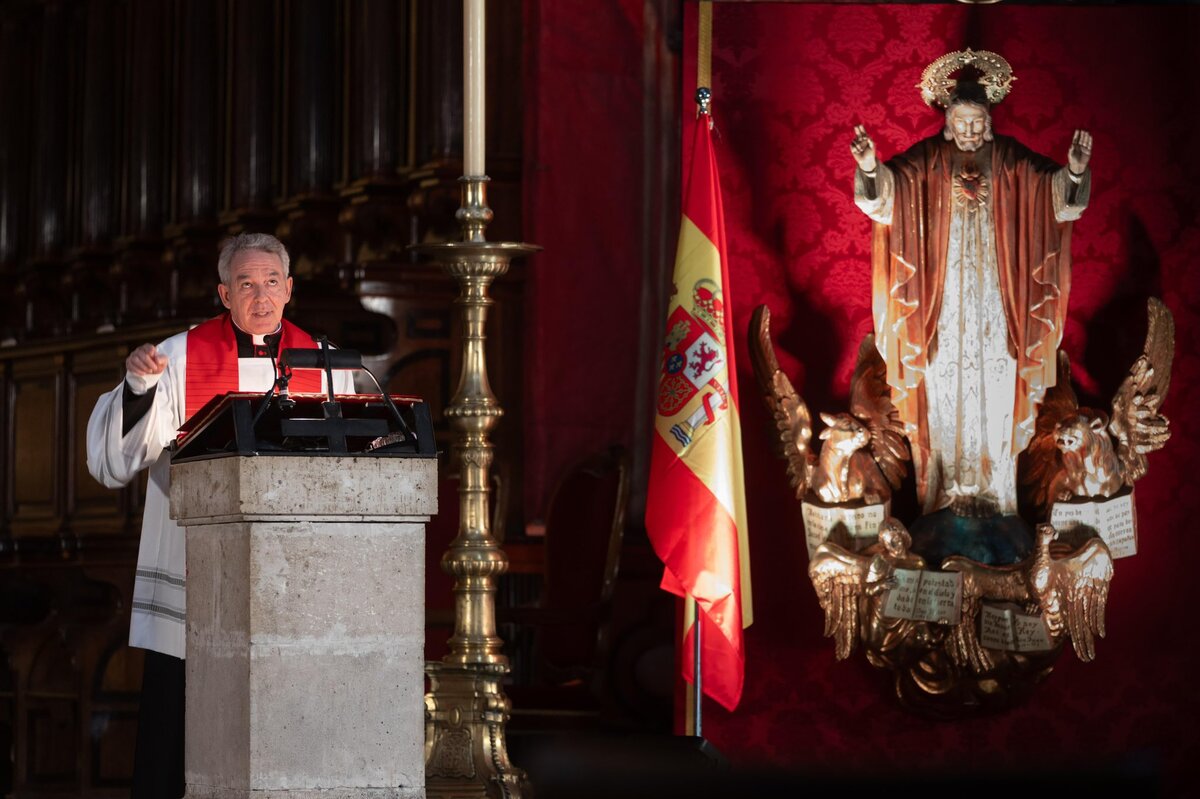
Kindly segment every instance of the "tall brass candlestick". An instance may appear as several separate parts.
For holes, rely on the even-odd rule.
[[[426,788],[429,797],[519,797],[524,793],[525,775],[508,760],[504,730],[511,707],[500,682],[509,669],[495,626],[496,579],[508,569],[507,557],[490,534],[489,473],[494,453],[488,435],[503,413],[487,378],[485,325],[488,307],[494,302],[487,294],[492,281],[506,272],[512,259],[541,249],[533,245],[485,241],[484,232],[493,215],[486,202],[486,176],[463,176],[461,206],[456,215],[463,229],[463,241],[417,246],[416,251],[433,257],[459,282],[460,294],[456,302],[462,310],[462,370],[456,393],[445,413],[455,432],[453,448],[460,465],[460,529],[442,559],[442,568],[455,578],[455,625],[448,654],[440,661],[426,664],[432,690],[426,696]]]

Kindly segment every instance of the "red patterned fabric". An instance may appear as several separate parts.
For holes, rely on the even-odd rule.
[[[1096,662],[1083,665],[1068,651],[1029,705],[1002,714],[956,723],[931,723],[902,711],[889,695],[889,676],[868,666],[858,652],[852,661],[835,664],[832,642],[822,638],[822,614],[804,575],[807,559],[797,503],[790,496],[782,463],[770,454],[767,416],[760,403],[747,399],[742,409],[757,623],[747,631],[747,675],[743,702],[735,714],[713,707],[705,716],[707,737],[735,760],[828,766],[850,764],[903,768],[1080,765],[1140,754],[1162,759],[1171,788],[1182,787],[1186,766],[1199,760],[1196,604],[1192,535],[1200,505],[1189,477],[1200,472],[1200,362],[1200,199],[1200,148],[1193,43],[1200,34],[1200,8],[1117,8],[798,5],[723,3],[714,7],[714,86],[735,315],[744,321],[759,303],[769,304],[781,363],[815,412],[844,410],[857,344],[870,329],[870,222],[852,204],[852,126],[864,123],[883,159],[938,131],[943,117],[923,105],[914,87],[924,66],[941,54],[968,46],[996,51],[1010,61],[1018,78],[1010,96],[994,110],[995,129],[1063,163],[1074,128],[1087,128],[1095,136],[1092,204],[1075,227],[1073,276],[1065,341],[1083,403],[1105,407],[1142,346],[1147,296],[1161,296],[1176,317],[1177,349],[1173,381],[1165,407],[1174,436],[1164,451],[1151,455],[1149,475],[1138,484],[1139,554],[1117,561],[1108,608],[1108,638],[1098,642]],[[685,34],[684,97],[693,94],[695,14],[689,3]],[[749,365],[744,329],[736,341],[740,364]]]

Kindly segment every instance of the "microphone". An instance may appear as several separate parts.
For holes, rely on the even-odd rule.
[[[289,411],[295,407],[295,400],[290,398],[289,385],[292,374],[292,368],[282,358],[283,353],[276,353],[271,346],[269,339],[263,339],[267,344],[276,378],[275,382],[278,387],[278,403],[282,411]],[[281,368],[275,365],[279,359]]]
[[[289,387],[292,370],[285,362],[280,369],[277,363],[280,359],[280,354],[275,351],[269,338],[263,337],[269,353],[275,377],[275,385],[278,390],[278,404],[282,410],[291,410],[295,405],[295,400],[290,398]]]
[[[312,340],[321,346],[317,349],[288,348],[281,353],[281,363],[285,369],[299,368],[308,369],[321,369],[325,372],[328,403],[335,403],[333,370],[363,370],[361,355],[356,351],[331,349],[327,336],[314,336]]]
[[[269,356],[273,371],[274,379],[271,385],[264,394],[263,400],[251,424],[251,430],[255,428],[269,406],[272,395],[278,392],[278,402],[281,410],[289,410],[294,407],[295,401],[289,397],[287,388],[290,377],[290,368],[285,367],[285,376],[281,374],[280,370],[276,363],[277,357],[269,337],[264,337],[264,343],[268,350]]]

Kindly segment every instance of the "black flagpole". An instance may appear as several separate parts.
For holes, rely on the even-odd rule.
[[[697,600],[693,598],[693,630],[694,634],[693,645],[694,662],[693,667],[693,727],[692,734],[698,738],[702,738],[702,668],[701,621],[700,608]]]

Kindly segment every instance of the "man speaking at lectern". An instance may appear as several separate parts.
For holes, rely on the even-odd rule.
[[[228,312],[155,345],[146,343],[127,356],[125,380],[98,400],[87,428],[88,467],[92,475],[106,486],[117,489],[133,480],[141,469],[150,467],[131,614],[130,646],[146,649],[131,798],[160,799],[184,795],[183,769],[185,618],[185,562],[184,531],[169,517],[169,447],[182,423],[214,397],[230,391],[265,392],[275,380],[274,360],[282,349],[316,347],[311,336],[281,318],[292,291],[288,254],[280,241],[269,234],[241,234],[224,242],[218,260],[218,295]],[[324,391],[324,373],[306,370],[297,372],[289,386],[294,392]],[[334,377],[336,393],[353,393],[352,378],[344,371]]]

